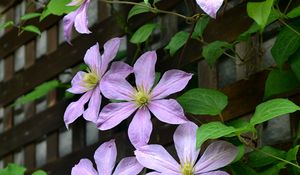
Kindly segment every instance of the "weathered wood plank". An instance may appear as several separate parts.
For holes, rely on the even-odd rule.
[[[58,129],[59,127],[64,126],[63,118],[61,117],[66,107],[66,102],[62,101],[56,105],[34,116],[17,126],[13,128],[8,130],[0,135],[0,157],[1,157],[10,152],[37,139],[41,137],[45,134],[52,132]]]
[[[121,36],[126,33],[119,27],[117,22],[118,18],[115,16],[107,19],[103,21],[91,28],[92,34],[88,35],[80,35],[72,41],[73,46],[71,46],[66,43],[62,44],[56,51],[48,55],[44,55],[35,65],[20,73],[16,73],[14,77],[8,82],[4,83],[0,83],[0,106],[4,106],[10,103],[19,96],[31,90],[36,86],[54,77],[60,73],[64,70],[81,62],[86,51],[89,47],[97,42],[101,46],[108,40],[113,37]],[[146,22],[155,16],[151,14],[144,17],[140,21],[133,24],[130,26],[136,27]],[[163,9],[170,9],[181,0],[177,0],[173,3],[169,3],[161,8]],[[108,26],[104,28],[103,26]],[[116,27],[109,27],[114,26]],[[0,52],[1,54],[1,47]],[[0,41],[1,44],[1,38]]]
[[[29,32],[24,32],[22,35],[18,36],[18,29],[16,28],[14,28],[9,31],[2,37],[0,39],[0,58],[4,58],[13,53],[13,51],[31,40],[35,39],[36,38],[36,34]],[[55,16],[50,16],[41,22],[40,23],[38,19],[31,20],[29,23],[36,26],[42,31],[43,31],[55,24],[61,19],[61,17]]]

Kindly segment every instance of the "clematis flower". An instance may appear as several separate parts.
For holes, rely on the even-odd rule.
[[[115,142],[116,141],[112,140],[102,144],[96,151],[94,155],[94,158],[97,166],[97,170],[93,167],[93,163],[88,159],[81,159],[79,163],[77,164],[72,168],[71,175],[136,175],[141,172],[143,168],[137,161],[135,157],[131,157],[123,158],[119,163],[115,169],[113,173],[113,171],[115,164],[117,155],[117,151]]]
[[[88,18],[87,14],[89,5],[90,4],[90,0],[73,0],[67,5],[70,6],[78,6],[80,7],[76,10],[72,12],[71,12],[63,18],[64,30],[64,36],[68,43],[70,43],[70,44],[73,26],[74,25],[76,30],[80,33],[83,34],[88,34],[92,32],[88,29]]]
[[[203,11],[213,18],[216,18],[216,15],[218,11],[222,5],[224,0],[196,0],[197,2],[197,3]]]
[[[188,121],[185,116],[182,108],[176,100],[172,99],[164,99],[169,95],[183,90],[193,75],[180,70],[170,70],[165,73],[158,84],[154,87],[153,87],[155,79],[155,66],[157,58],[155,50],[143,54],[136,62],[132,71],[134,72],[135,76],[136,87],[132,87],[125,79],[128,74],[122,76],[121,78],[119,74],[115,73],[119,68],[119,63],[114,63],[108,73],[103,77],[100,88],[104,96],[109,99],[120,100],[124,102],[112,103],[105,106],[100,113],[97,123],[97,127],[101,130],[107,130],[114,127],[127,118],[137,110],[129,126],[128,131],[129,138],[132,144],[137,148],[148,143],[152,130],[152,126],[150,110],[160,121],[171,124],[180,124],[185,123]]]
[[[99,45],[97,44],[88,49],[84,57],[84,61],[88,67],[87,72],[79,71],[71,81],[72,87],[67,90],[69,92],[75,94],[83,94],[81,98],[78,101],[70,103],[66,110],[64,114],[64,121],[67,127],[79,117],[83,114],[83,116],[86,120],[96,123],[100,111],[101,99],[102,99],[99,85],[103,76],[107,70],[109,63],[113,60],[116,55],[120,45],[121,38],[114,38],[104,43],[104,52],[101,56],[99,50]],[[84,110],[84,105],[89,102],[87,110]],[[120,66],[124,66],[121,63]],[[125,67],[127,66],[124,62]]]
[[[180,125],[176,130],[173,137],[174,142],[175,146],[180,162],[180,164],[160,145],[153,144],[144,146],[135,151],[136,157],[139,163],[145,167],[156,171],[148,174],[149,175],[163,174],[174,175],[230,175],[223,171],[216,170],[227,165],[232,162],[235,158],[238,152],[236,147],[230,143],[223,141],[217,141],[210,144],[201,157],[197,162],[199,154],[200,149],[196,149],[196,137],[197,125],[189,121],[188,123]]]

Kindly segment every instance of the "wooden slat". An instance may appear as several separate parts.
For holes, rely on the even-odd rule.
[[[73,133],[72,140],[72,150],[75,151],[82,149],[85,145],[85,139],[86,141],[85,136],[86,136],[85,131],[85,122],[83,118],[80,118],[77,122],[73,124],[72,129],[72,135]]]
[[[27,43],[25,47],[26,60],[25,61],[25,69],[29,68],[30,67],[35,63],[35,58],[36,60],[35,55],[36,55],[35,50],[35,41],[30,41],[32,42]]]
[[[48,30],[47,31],[48,44],[47,45],[48,49],[47,47],[47,52],[48,54],[53,52],[57,49],[58,43],[58,26],[56,25],[52,27]]]
[[[47,137],[46,143],[47,145],[47,162],[50,162],[56,160],[58,157],[58,130],[55,131],[50,133],[46,133],[44,134],[48,134]],[[57,103],[57,97],[58,95],[56,90],[53,90],[48,94],[47,99],[48,108],[54,107]],[[53,43],[48,43],[48,51],[54,48],[55,47],[57,47],[57,42]],[[60,116],[56,116],[56,118],[60,118]]]
[[[31,90],[35,87],[43,82],[52,78],[60,73],[66,69],[66,68],[71,67],[81,62],[86,51],[89,47],[97,42],[101,46],[108,40],[113,37],[122,36],[125,32],[120,28],[118,27],[117,23],[118,18],[114,16],[107,19],[98,24],[90,29],[94,32],[89,35],[81,35],[74,39],[71,46],[65,43],[60,46],[56,51],[51,54],[43,56],[34,66],[22,72],[16,73],[14,77],[8,82],[4,83],[0,83],[0,106],[4,106],[10,103],[19,96]],[[141,21],[132,25],[136,27],[144,23],[154,16],[149,14],[149,17],[143,17]],[[163,8],[172,8],[174,4],[170,3],[172,5],[168,4]],[[176,0],[177,3],[180,0]],[[102,27],[107,26],[104,28]],[[114,26],[116,27],[109,27]]]
[[[64,126],[63,117],[62,117],[66,107],[67,106],[66,101],[62,101],[56,105],[34,116],[26,121],[15,127],[5,132],[0,135],[0,157],[14,150],[35,140],[40,138],[44,135],[52,132],[56,130],[60,127]]]
[[[4,69],[5,67],[4,75],[4,81],[8,81],[9,80],[13,77],[14,73],[14,60],[12,55],[8,57],[4,60]]]
[[[88,158],[93,161],[95,161],[94,160],[93,156],[95,151],[101,143],[108,141],[111,139],[115,139],[116,141],[118,152],[118,161],[126,156],[133,156],[133,148],[129,141],[127,134],[127,132],[124,132],[116,134],[112,137],[106,135],[104,131],[101,134],[101,140],[97,143],[91,146],[85,148],[78,151],[73,152],[73,153],[58,160],[52,163],[50,163],[40,168],[48,172],[48,175],[66,174],[70,174],[72,167],[79,162],[80,159],[84,158]],[[174,132],[176,126],[174,125],[166,125],[168,126],[164,126],[157,128],[153,131],[152,138],[150,142],[153,143],[158,143],[158,142],[163,145],[166,145],[172,143],[173,139],[173,134],[169,134]]]
[[[0,142],[4,144],[0,144],[0,157],[16,149],[20,146],[29,143],[42,136],[43,134],[52,132],[61,127],[64,126],[63,120],[63,116],[67,103],[65,102],[60,102],[52,107],[28,120],[13,129],[3,133],[0,136]],[[262,102],[264,87],[265,80],[269,71],[263,71],[252,76],[248,79],[239,81],[220,90],[227,95],[229,99],[229,103],[225,110],[223,114],[225,120],[229,120],[237,117],[242,116],[253,111],[258,104]],[[300,91],[296,91],[293,93],[287,94],[283,94],[283,97],[292,96],[297,96]],[[198,116],[200,120],[204,117]]]
[[[17,28],[13,28],[2,37],[0,39],[0,58],[4,58],[9,55],[13,53],[12,52],[21,46],[33,39],[37,37],[36,34],[29,32],[24,32],[22,35],[18,36],[18,30]],[[42,31],[43,31],[55,24],[61,19],[61,17],[55,16],[50,16],[41,22],[40,23],[38,19],[31,20],[30,23],[31,24],[36,26]]]
[[[47,162],[51,162],[56,160],[58,157],[58,132],[56,131],[52,133],[50,133],[47,137]]]

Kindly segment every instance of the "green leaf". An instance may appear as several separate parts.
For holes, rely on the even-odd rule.
[[[240,135],[243,133],[250,132],[255,133],[256,131],[255,127],[248,122],[243,119],[239,118],[234,120],[233,120],[227,123],[227,126],[231,126],[235,128],[236,129],[235,132],[228,135],[225,136],[227,137],[232,137]]]
[[[280,171],[281,170],[285,168],[286,164],[287,163],[281,162],[277,164],[270,167],[266,169],[263,169],[263,171],[259,172],[258,175],[279,175]]]
[[[272,96],[284,93],[300,88],[300,82],[297,78],[295,74],[290,70],[285,71],[283,70],[277,69],[273,69],[269,74],[267,80],[266,80],[264,96],[265,99],[272,97]],[[299,69],[299,68],[300,67],[296,68]]]
[[[227,126],[220,122],[209,122],[211,123],[204,124],[199,127],[197,131],[197,148],[199,148],[206,140],[211,139],[215,139],[223,137],[232,133],[236,131],[236,129],[235,128],[231,126]]]
[[[48,174],[44,171],[40,170],[36,171],[31,175],[46,175]]]
[[[184,46],[188,39],[189,35],[189,33],[185,31],[181,31],[177,33],[171,38],[171,39],[167,46],[166,45],[165,49],[169,50],[170,55],[173,56],[180,48]]]
[[[216,90],[210,89],[196,88],[191,90],[190,90],[185,93],[177,99],[186,112],[197,115],[211,115],[213,116],[221,114],[222,110],[225,108],[228,103],[228,99],[227,96],[220,92]]]
[[[241,34],[237,39],[237,41],[245,41],[249,39],[251,35],[259,31],[260,29],[259,25],[256,22],[252,24],[249,29]],[[273,22],[280,18],[280,12],[277,11],[279,10],[272,9],[268,19],[267,24],[268,25]]]
[[[271,11],[274,1],[275,0],[267,0],[263,2],[248,2],[247,5],[247,10],[248,16],[252,18],[259,26],[260,27],[260,31],[262,32],[267,24],[269,16],[270,16]]]
[[[24,175],[24,174],[26,170],[27,169],[23,167],[15,164],[9,164],[6,168],[2,169],[0,169],[0,175]]]
[[[51,0],[46,7],[42,13],[40,20],[42,20],[51,14],[60,16],[64,14],[67,14],[77,9],[79,7],[75,6],[66,6],[72,1],[70,0]]]
[[[201,18],[197,21],[193,34],[192,33],[192,38],[196,38],[200,37],[201,38],[203,37],[203,33],[205,29],[209,22],[210,18],[209,16],[205,16]]]
[[[14,22],[12,21],[8,21],[0,25],[0,30],[10,27],[14,25]]]
[[[289,58],[291,68],[297,78],[298,78],[298,79],[300,83],[300,68],[299,70],[300,66],[300,49],[298,49],[290,58],[290,60]]]
[[[260,104],[260,105],[257,106],[255,112],[250,121],[251,124],[254,125],[259,124],[272,119],[279,116],[286,114],[296,112],[294,111],[300,110],[300,107],[295,104],[289,100],[287,99],[273,99]]]
[[[146,5],[149,6],[149,5],[145,4],[146,3],[142,2],[139,4],[144,4],[145,6],[142,6],[138,5],[133,6],[129,12],[127,20],[128,20],[132,17],[139,14],[148,12],[152,12],[151,11],[149,8],[145,7],[146,6]]]
[[[288,12],[286,16],[289,18],[295,18],[300,16],[300,6],[298,6],[296,7],[289,12]]]
[[[149,4],[149,0],[144,0],[145,5],[146,4]]]
[[[38,27],[31,25],[29,25],[21,28],[25,31],[26,31],[38,34],[39,35],[41,35],[41,30],[40,32],[39,28],[36,28]]]
[[[299,149],[300,146],[298,145],[288,151],[286,158],[286,160],[294,163],[298,165],[297,158],[297,156]],[[290,166],[289,164],[288,169],[291,173],[296,175],[300,174],[300,169],[293,166]]]
[[[245,146],[242,144],[237,146],[238,152],[237,156],[236,157],[231,163],[237,162],[237,161],[241,160],[245,153]]]
[[[139,28],[133,35],[130,41],[132,43],[136,44],[144,42],[147,40],[153,31],[154,29],[158,27],[158,24],[157,24],[149,23],[151,24],[146,24]]]
[[[247,165],[253,168],[258,168],[280,162],[278,160],[263,153],[259,151],[255,150],[248,154],[248,158]],[[284,158],[285,158],[286,154],[286,152],[282,150],[277,149],[269,146],[265,146],[261,148],[261,151],[271,154],[277,157]]]
[[[203,49],[202,54],[204,58],[205,58],[209,65],[214,65],[219,57],[223,55],[223,54],[227,49],[231,47],[231,44],[228,43],[223,41],[215,41],[203,47]]]
[[[293,31],[286,27],[284,27],[280,32],[278,35],[276,40],[271,50],[272,55],[279,66],[282,67],[284,63],[288,60],[289,56],[290,56],[295,53],[300,46],[300,36]],[[297,25],[291,25],[295,30],[299,31],[300,30],[300,26],[299,24]]]
[[[41,13],[28,13],[24,15],[21,17],[21,20],[27,20],[35,18],[41,16]]]
[[[31,92],[17,99],[13,105],[18,105],[18,104],[22,105],[40,98],[44,96],[50,91],[58,87],[60,83],[56,80],[52,80],[44,83],[39,86],[38,86]]]
[[[297,163],[297,156],[299,149],[300,145],[298,145],[288,151],[287,155],[286,156],[286,160],[294,162],[296,161]]]
[[[232,170],[233,175],[257,175],[257,172],[253,169],[247,166],[244,163],[238,162],[236,163],[235,163],[231,165],[230,166]]]

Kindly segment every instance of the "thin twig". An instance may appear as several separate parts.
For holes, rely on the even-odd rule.
[[[284,11],[284,14],[286,14],[288,9],[289,9],[290,6],[292,2],[292,0],[289,0],[289,1]]]
[[[300,36],[300,33],[292,27],[285,22],[284,20],[280,19],[278,19],[278,20],[292,31],[298,35]]]
[[[113,4],[124,4],[138,6],[144,7],[149,9],[151,12],[156,13],[168,14],[173,15],[184,19],[188,22],[191,21],[195,21],[203,14],[196,14],[192,16],[186,16],[175,12],[163,10],[156,8],[156,6],[153,7],[151,6],[140,3],[125,1],[120,1],[104,0],[98,0],[101,2]]]

